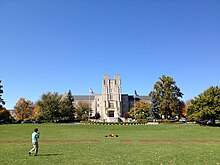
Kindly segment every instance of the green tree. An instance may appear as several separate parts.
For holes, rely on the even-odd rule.
[[[182,98],[183,94],[181,92],[179,87],[177,87],[176,83],[172,77],[167,76],[163,75],[154,85],[154,90],[150,92],[150,96],[152,97],[153,96],[157,100],[159,111],[160,109],[160,114],[165,116],[166,120],[169,116],[177,116],[175,115],[181,116],[182,108],[183,106],[184,108],[184,103],[178,98]]]
[[[81,120],[85,120],[87,117],[88,119],[90,107],[90,103],[87,101],[79,101],[76,105],[76,114],[78,119]]]
[[[25,100],[25,98],[20,98],[17,102],[15,106],[14,106],[16,117],[16,119],[22,119],[20,120],[29,119],[33,119],[33,115],[34,109],[33,102],[29,100]]]
[[[191,100],[191,104],[188,106],[187,110],[187,114],[189,117],[190,118],[195,120],[202,119],[209,119],[213,121],[213,123],[215,123],[215,119],[220,119],[220,88],[217,86],[211,86],[202,93],[198,95],[198,96]]]
[[[53,123],[55,119],[56,120],[60,119],[59,108],[59,102],[61,98],[61,96],[56,92],[55,92],[52,94],[51,92],[47,92],[47,93],[42,95],[40,100],[37,102],[37,106],[39,106],[41,112],[44,118],[44,119],[49,120],[51,120]]]
[[[0,110],[4,109],[3,108],[3,105],[5,105],[5,102],[3,98],[2,100],[3,88],[2,90],[3,86],[1,84],[1,79],[0,81]]]
[[[74,98],[71,92],[71,91],[70,89],[67,95],[64,94],[61,99],[60,101],[59,108],[59,112],[63,120],[74,120],[75,114],[74,116],[75,111],[74,102]]]
[[[155,119],[161,118],[160,117],[159,112],[160,114],[159,108],[159,104],[157,98],[155,96],[154,90],[151,94],[151,105],[150,114],[150,118]]]
[[[132,118],[135,118],[135,114],[137,118],[140,119],[147,119],[145,118],[149,117],[150,113],[150,103],[149,103],[146,101],[138,101],[140,102],[136,102],[135,107],[130,110],[129,114],[130,114]]]

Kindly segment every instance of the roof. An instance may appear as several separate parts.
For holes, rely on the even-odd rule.
[[[94,100],[94,95],[89,96],[91,95],[73,95],[75,101],[76,100],[90,100],[88,99]]]
[[[75,100],[90,100],[88,99],[93,100],[95,99],[95,95],[75,95],[73,96]],[[139,99],[138,98],[141,100],[151,100],[151,97],[147,96],[136,96],[135,98]],[[134,96],[133,95],[123,94],[122,93],[122,98],[124,96],[128,96],[129,97],[129,101],[130,100],[134,99]]]

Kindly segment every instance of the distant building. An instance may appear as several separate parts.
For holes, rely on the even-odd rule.
[[[9,111],[11,116],[15,119],[16,119],[16,114],[14,109],[9,109],[11,110],[7,110]]]
[[[113,122],[124,121],[124,115],[125,113],[130,111],[130,109],[134,107],[134,98],[136,101],[143,100],[150,102],[150,97],[146,96],[138,96],[134,97],[133,95],[123,94],[121,92],[121,80],[119,75],[114,75],[114,79],[110,79],[109,75],[104,75],[102,82],[102,94],[95,94],[90,96],[88,95],[83,95],[79,96],[75,95],[74,98],[76,103],[81,100],[82,101],[90,101],[91,105],[92,112],[89,117],[96,115],[94,114],[99,113],[101,116],[101,120],[107,122]]]

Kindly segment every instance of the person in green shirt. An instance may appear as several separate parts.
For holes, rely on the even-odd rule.
[[[33,133],[32,134],[32,142],[33,148],[30,150],[28,154],[31,156],[34,152],[34,156],[37,156],[38,152],[38,148],[39,144],[38,146],[38,140],[40,136],[40,133],[38,133],[38,128],[35,128]]]

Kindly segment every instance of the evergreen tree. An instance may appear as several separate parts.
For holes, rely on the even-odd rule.
[[[150,114],[150,118],[155,119],[156,119],[160,118],[159,114],[160,114],[159,108],[159,104],[157,98],[156,100],[155,94],[156,93],[152,92],[151,97],[151,107]]]
[[[70,89],[67,96],[68,98],[68,105],[71,112],[74,113],[75,111],[74,102],[74,98]]]
[[[74,112],[75,114],[74,99],[74,98],[71,92],[71,91],[70,89],[67,95],[64,94],[61,99],[60,102],[59,106],[59,110],[60,114],[64,121],[65,120],[74,120],[75,116]]]
[[[1,79],[0,81],[0,110],[4,109],[3,108],[3,105],[5,105],[5,102],[3,98],[2,100],[3,88],[2,90],[3,86],[1,84]]]

